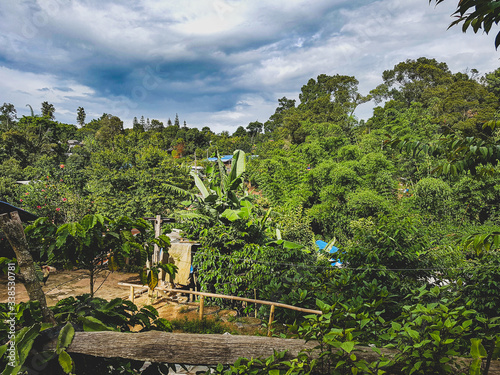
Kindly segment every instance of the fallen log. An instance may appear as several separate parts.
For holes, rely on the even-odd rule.
[[[266,358],[272,355],[275,351],[279,352],[287,350],[287,354],[283,360],[289,360],[296,357],[301,350],[311,350],[312,358],[320,354],[312,349],[318,344],[312,341],[308,342],[298,339],[285,339],[253,336],[231,335],[170,333],[154,331],[136,333],[108,332],[76,332],[73,341],[68,348],[67,352],[107,358],[120,358],[154,362],[191,365],[203,365],[234,364],[239,357],[252,358]],[[369,362],[375,362],[380,356],[370,348],[357,346],[356,356]],[[500,361],[492,361],[488,375],[500,375]],[[381,353],[387,357],[393,357],[398,351],[387,349],[380,349]],[[472,359],[462,358],[458,360],[467,367]],[[57,342],[53,341],[47,345],[47,349],[55,349]]]

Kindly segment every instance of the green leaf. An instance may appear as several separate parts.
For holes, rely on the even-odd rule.
[[[71,323],[69,321],[61,330],[59,334],[57,342],[56,353],[60,354],[60,353],[68,348],[72,341],[75,333],[75,331]]]
[[[158,279],[158,270],[156,269],[151,269],[147,277],[147,283],[148,287],[152,290],[154,290],[158,284],[159,280]]]
[[[471,343],[471,356],[474,358],[484,358],[487,356],[487,352],[482,344],[482,340],[477,338],[470,339]]]
[[[225,218],[232,222],[233,222],[242,218],[239,215],[240,211],[238,211],[230,209],[226,209],[221,215],[221,217]]]
[[[147,285],[148,283],[148,271],[147,267],[144,267],[140,273],[140,278],[142,286],[143,285]]]
[[[16,348],[18,355],[18,361],[19,361],[18,365],[22,365],[28,356],[29,353],[35,340],[38,336],[40,331],[40,324],[35,324],[34,326],[22,328],[17,335],[16,333]]]
[[[63,370],[66,374],[73,372],[74,368],[74,363],[71,357],[67,352],[63,350],[59,353],[59,357],[58,359],[61,366]]]
[[[88,332],[103,331],[116,331],[116,329],[107,326],[97,318],[90,316],[86,317],[83,317],[79,320],[83,321],[83,327],[84,331]]]
[[[356,343],[352,341],[349,341],[341,343],[340,348],[341,348],[348,353],[350,353],[354,348],[355,344]]]
[[[200,192],[203,198],[204,199],[209,196],[209,193],[207,189],[203,183],[200,178],[195,172],[191,172],[191,176],[193,176],[195,183],[196,186]]]

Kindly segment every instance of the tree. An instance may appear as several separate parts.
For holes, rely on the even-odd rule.
[[[486,86],[487,90],[491,92],[498,98],[500,98],[500,67],[493,72],[487,73],[483,78],[482,76],[481,82]]]
[[[9,103],[4,103],[0,108],[0,121],[2,125],[2,129],[6,130],[10,129],[14,122],[17,117],[17,115],[16,117],[17,112],[13,104]]]
[[[164,127],[163,122],[160,121],[156,119],[152,119],[150,125],[150,130],[157,131],[161,131]]]
[[[54,105],[49,103],[46,101],[44,101],[41,108],[42,116],[47,116],[52,120],[54,120],[54,115],[55,109]]]
[[[384,71],[382,76],[384,83],[371,92],[376,102],[380,102],[383,99],[391,98],[403,102],[408,107],[414,102],[421,101],[427,89],[434,88],[440,85],[453,83],[452,75],[446,63],[440,63],[435,60],[424,57],[421,57],[416,60],[409,59],[394,66],[393,69]]]
[[[256,135],[260,134],[263,128],[263,124],[261,122],[257,121],[249,123],[249,124],[246,128],[251,136],[252,140],[251,142],[253,145],[253,141]]]
[[[248,134],[243,126],[239,126],[236,131],[232,134],[232,137],[244,137]]]
[[[448,26],[451,27],[463,23],[462,29],[465,33],[470,26],[476,34],[481,29],[487,34],[488,34],[494,24],[498,24],[500,20],[500,8],[497,0],[460,0],[458,3],[457,8],[453,14],[457,19]],[[497,49],[500,44],[500,32],[498,32],[495,41],[495,46]],[[429,4],[435,1],[437,6],[445,0],[429,0]]]
[[[97,131],[95,136],[97,140],[98,140],[109,146],[113,141],[114,137],[118,135],[123,133],[123,121],[121,121],[119,117],[106,114],[100,119],[101,126],[99,130]]]
[[[134,117],[133,122],[133,130],[141,132],[144,132],[144,126],[138,121],[137,117]]]
[[[41,287],[40,282],[35,270],[32,257],[30,253],[20,217],[18,211],[13,211],[9,217],[9,213],[0,215],[0,227],[7,237],[16,255],[18,264],[24,281],[24,285],[31,301],[38,301],[43,315],[43,322],[54,323],[55,321],[53,312],[47,307],[45,295]],[[11,270],[9,265],[9,271],[14,271],[14,269]]]
[[[180,127],[180,124],[178,114],[176,114],[174,122],[174,126]]]
[[[99,214],[89,214],[77,222],[67,223],[58,227],[53,241],[46,241],[44,250],[50,260],[57,259],[64,262],[68,266],[75,266],[89,271],[90,281],[90,295],[94,295],[94,284],[96,273],[103,269],[107,259],[108,267],[111,271],[117,270],[119,265],[125,265],[125,257],[131,257],[134,251],[142,252],[141,259],[147,260],[147,252],[131,233],[131,229],[136,227],[142,234],[151,226],[144,219],[132,220],[126,217],[121,217],[115,220],[111,220]],[[25,230],[29,234],[46,240],[47,233],[54,233],[54,224],[45,218],[39,218]]]
[[[85,124],[85,121],[86,115],[85,111],[83,107],[78,107],[77,112],[77,122],[82,128]]]

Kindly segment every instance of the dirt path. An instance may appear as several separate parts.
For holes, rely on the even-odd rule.
[[[64,270],[51,273],[43,289],[45,293],[48,305],[53,306],[60,300],[69,297],[89,293],[89,280],[88,273],[82,270],[72,271]],[[135,273],[112,272],[104,271],[99,275],[95,281],[95,296],[109,300],[117,297],[124,298],[128,297],[128,289],[124,287],[119,287],[117,282],[139,283],[139,276]],[[25,288],[22,283],[16,283],[16,302],[27,302],[29,299]],[[3,275],[0,278],[0,302],[7,302],[7,277]]]
[[[72,271],[64,270],[51,273],[43,288],[49,306],[53,306],[60,300],[68,297],[81,295],[89,292],[89,281],[88,272],[81,270]],[[134,300],[135,304],[140,307],[149,304],[154,306],[159,312],[159,316],[170,321],[177,320],[194,320],[199,319],[199,302],[188,302],[186,296],[175,296],[173,300],[161,292],[155,293],[156,298],[152,300],[145,293]],[[236,312],[231,310],[221,310],[216,307],[205,306],[204,311],[204,317],[209,320],[219,320],[227,332],[235,334],[265,334],[258,319],[236,317]],[[105,271],[98,276],[95,282],[95,296],[109,300],[116,298],[129,299],[129,288],[119,286],[118,282],[140,284],[139,274],[133,273],[113,272]],[[16,303],[30,301],[23,284],[18,282],[16,286]],[[0,278],[0,303],[7,303],[7,277],[3,274]]]

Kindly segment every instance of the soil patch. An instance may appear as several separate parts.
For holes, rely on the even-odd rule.
[[[90,292],[88,271],[80,270],[63,270],[51,273],[43,289],[49,306],[54,306],[60,300],[68,297],[81,295]],[[189,302],[186,295],[167,295],[162,292],[155,292],[152,300],[145,293],[135,299],[134,303],[139,307],[149,304],[158,310],[159,316],[170,321],[179,320],[199,320],[199,302]],[[218,321],[224,328],[226,332],[233,334],[266,335],[267,331],[263,328],[260,319],[237,317],[237,311],[229,310],[222,310],[218,307],[212,306],[204,306],[204,319]],[[140,284],[140,279],[137,273],[112,272],[104,271],[95,279],[95,296],[109,301],[115,298],[129,299],[129,287],[118,286],[118,282]],[[8,301],[7,288],[7,275],[0,275],[0,304]],[[23,284],[19,282],[16,285],[16,303],[30,301]]]

